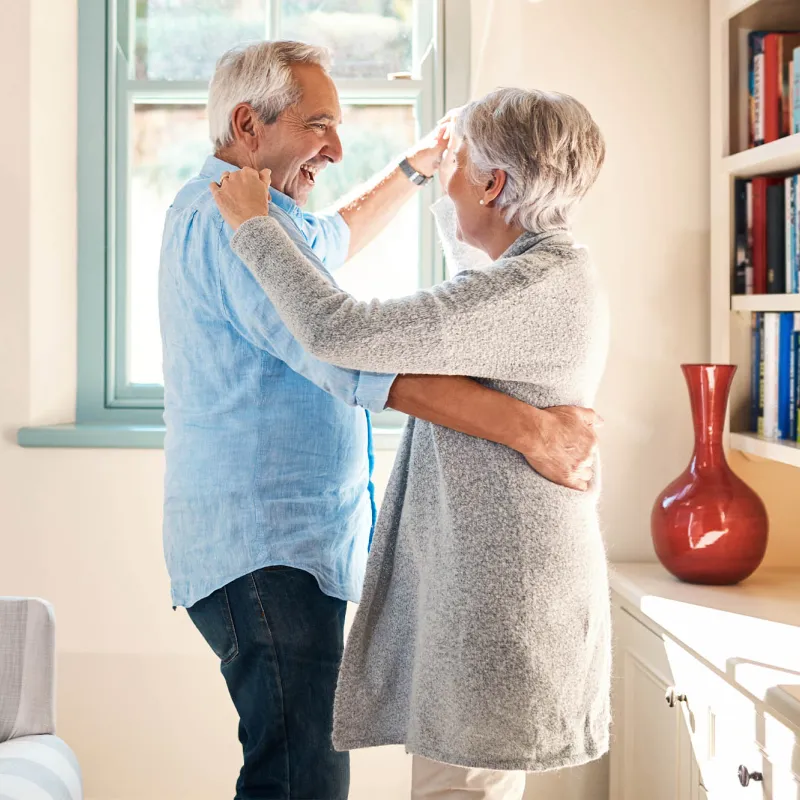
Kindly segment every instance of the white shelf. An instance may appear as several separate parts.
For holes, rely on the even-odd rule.
[[[731,300],[731,307],[732,311],[747,312],[800,312],[800,294],[769,294],[765,295],[732,295]]]
[[[745,178],[775,173],[790,172],[794,170],[800,171],[800,133],[729,156],[722,160],[724,171],[733,176]]]
[[[764,439],[753,433],[730,433],[730,448],[735,450],[793,466],[800,467],[800,446],[794,442],[769,440]]]

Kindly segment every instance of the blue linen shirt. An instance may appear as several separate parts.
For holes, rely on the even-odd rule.
[[[394,377],[337,368],[308,355],[288,331],[256,279],[229,246],[232,230],[222,219],[208,185],[236,167],[210,156],[201,173],[180,190],[166,216],[159,275],[159,300],[165,393],[166,461],[163,537],[174,605],[188,607],[228,583],[256,569],[278,565],[300,568],[314,575],[325,594],[353,601],[359,599],[375,511],[372,483],[372,445],[369,411],[383,410]],[[281,223],[296,245],[326,276],[346,260],[350,231],[341,216],[305,214],[290,198],[271,188],[270,214]]]

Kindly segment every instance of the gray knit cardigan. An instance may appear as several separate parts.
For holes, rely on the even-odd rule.
[[[609,743],[610,617],[606,558],[597,516],[598,484],[584,494],[553,484],[531,470],[521,455],[507,448],[412,418],[405,430],[375,532],[360,605],[346,646],[335,701],[334,743],[338,750],[401,743],[408,751],[438,761],[479,768],[541,771],[579,764],[603,755]],[[293,334],[312,355],[340,366],[377,372],[468,375],[537,407],[571,404],[591,406],[605,364],[608,319],[598,280],[587,254],[565,231],[522,235],[499,260],[484,270],[463,272],[448,282],[397,300],[360,302],[336,287],[306,260],[274,219],[260,216],[241,225],[231,246],[253,272]]]

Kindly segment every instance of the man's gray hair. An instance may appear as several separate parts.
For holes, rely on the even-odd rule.
[[[572,97],[559,93],[508,88],[496,90],[464,107],[456,120],[456,133],[466,139],[471,166],[472,178],[476,183],[487,179],[493,170],[500,169],[507,173],[506,184],[495,202],[506,211],[506,220],[529,231],[538,232],[567,227],[571,210],[594,183],[605,158],[605,145],[601,132],[586,108]]]
[[[330,54],[327,48],[291,41],[268,41],[228,50],[219,60],[209,87],[208,114],[211,141],[217,150],[232,142],[231,117],[234,108],[241,103],[247,103],[256,111],[265,124],[272,124],[283,111],[300,99],[300,91],[294,80],[291,69],[293,64],[316,64],[328,72],[331,63]]]

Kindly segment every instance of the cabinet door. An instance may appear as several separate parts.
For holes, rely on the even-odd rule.
[[[752,702],[736,688],[677,644],[667,639],[666,650],[674,677],[687,699],[683,704],[685,712],[689,713],[695,752],[700,763],[703,785],[711,800],[728,800],[739,797],[760,800],[765,798],[763,780],[752,780],[746,790],[740,785],[739,768],[743,766],[762,777],[764,770],[763,758],[758,745],[760,713]]]
[[[673,685],[673,675],[663,640],[619,607],[614,606],[615,654],[615,671],[612,702],[614,723],[611,756],[611,800],[694,800],[698,795],[699,783],[693,761],[691,743],[679,702],[672,708],[665,700],[666,693]]]

